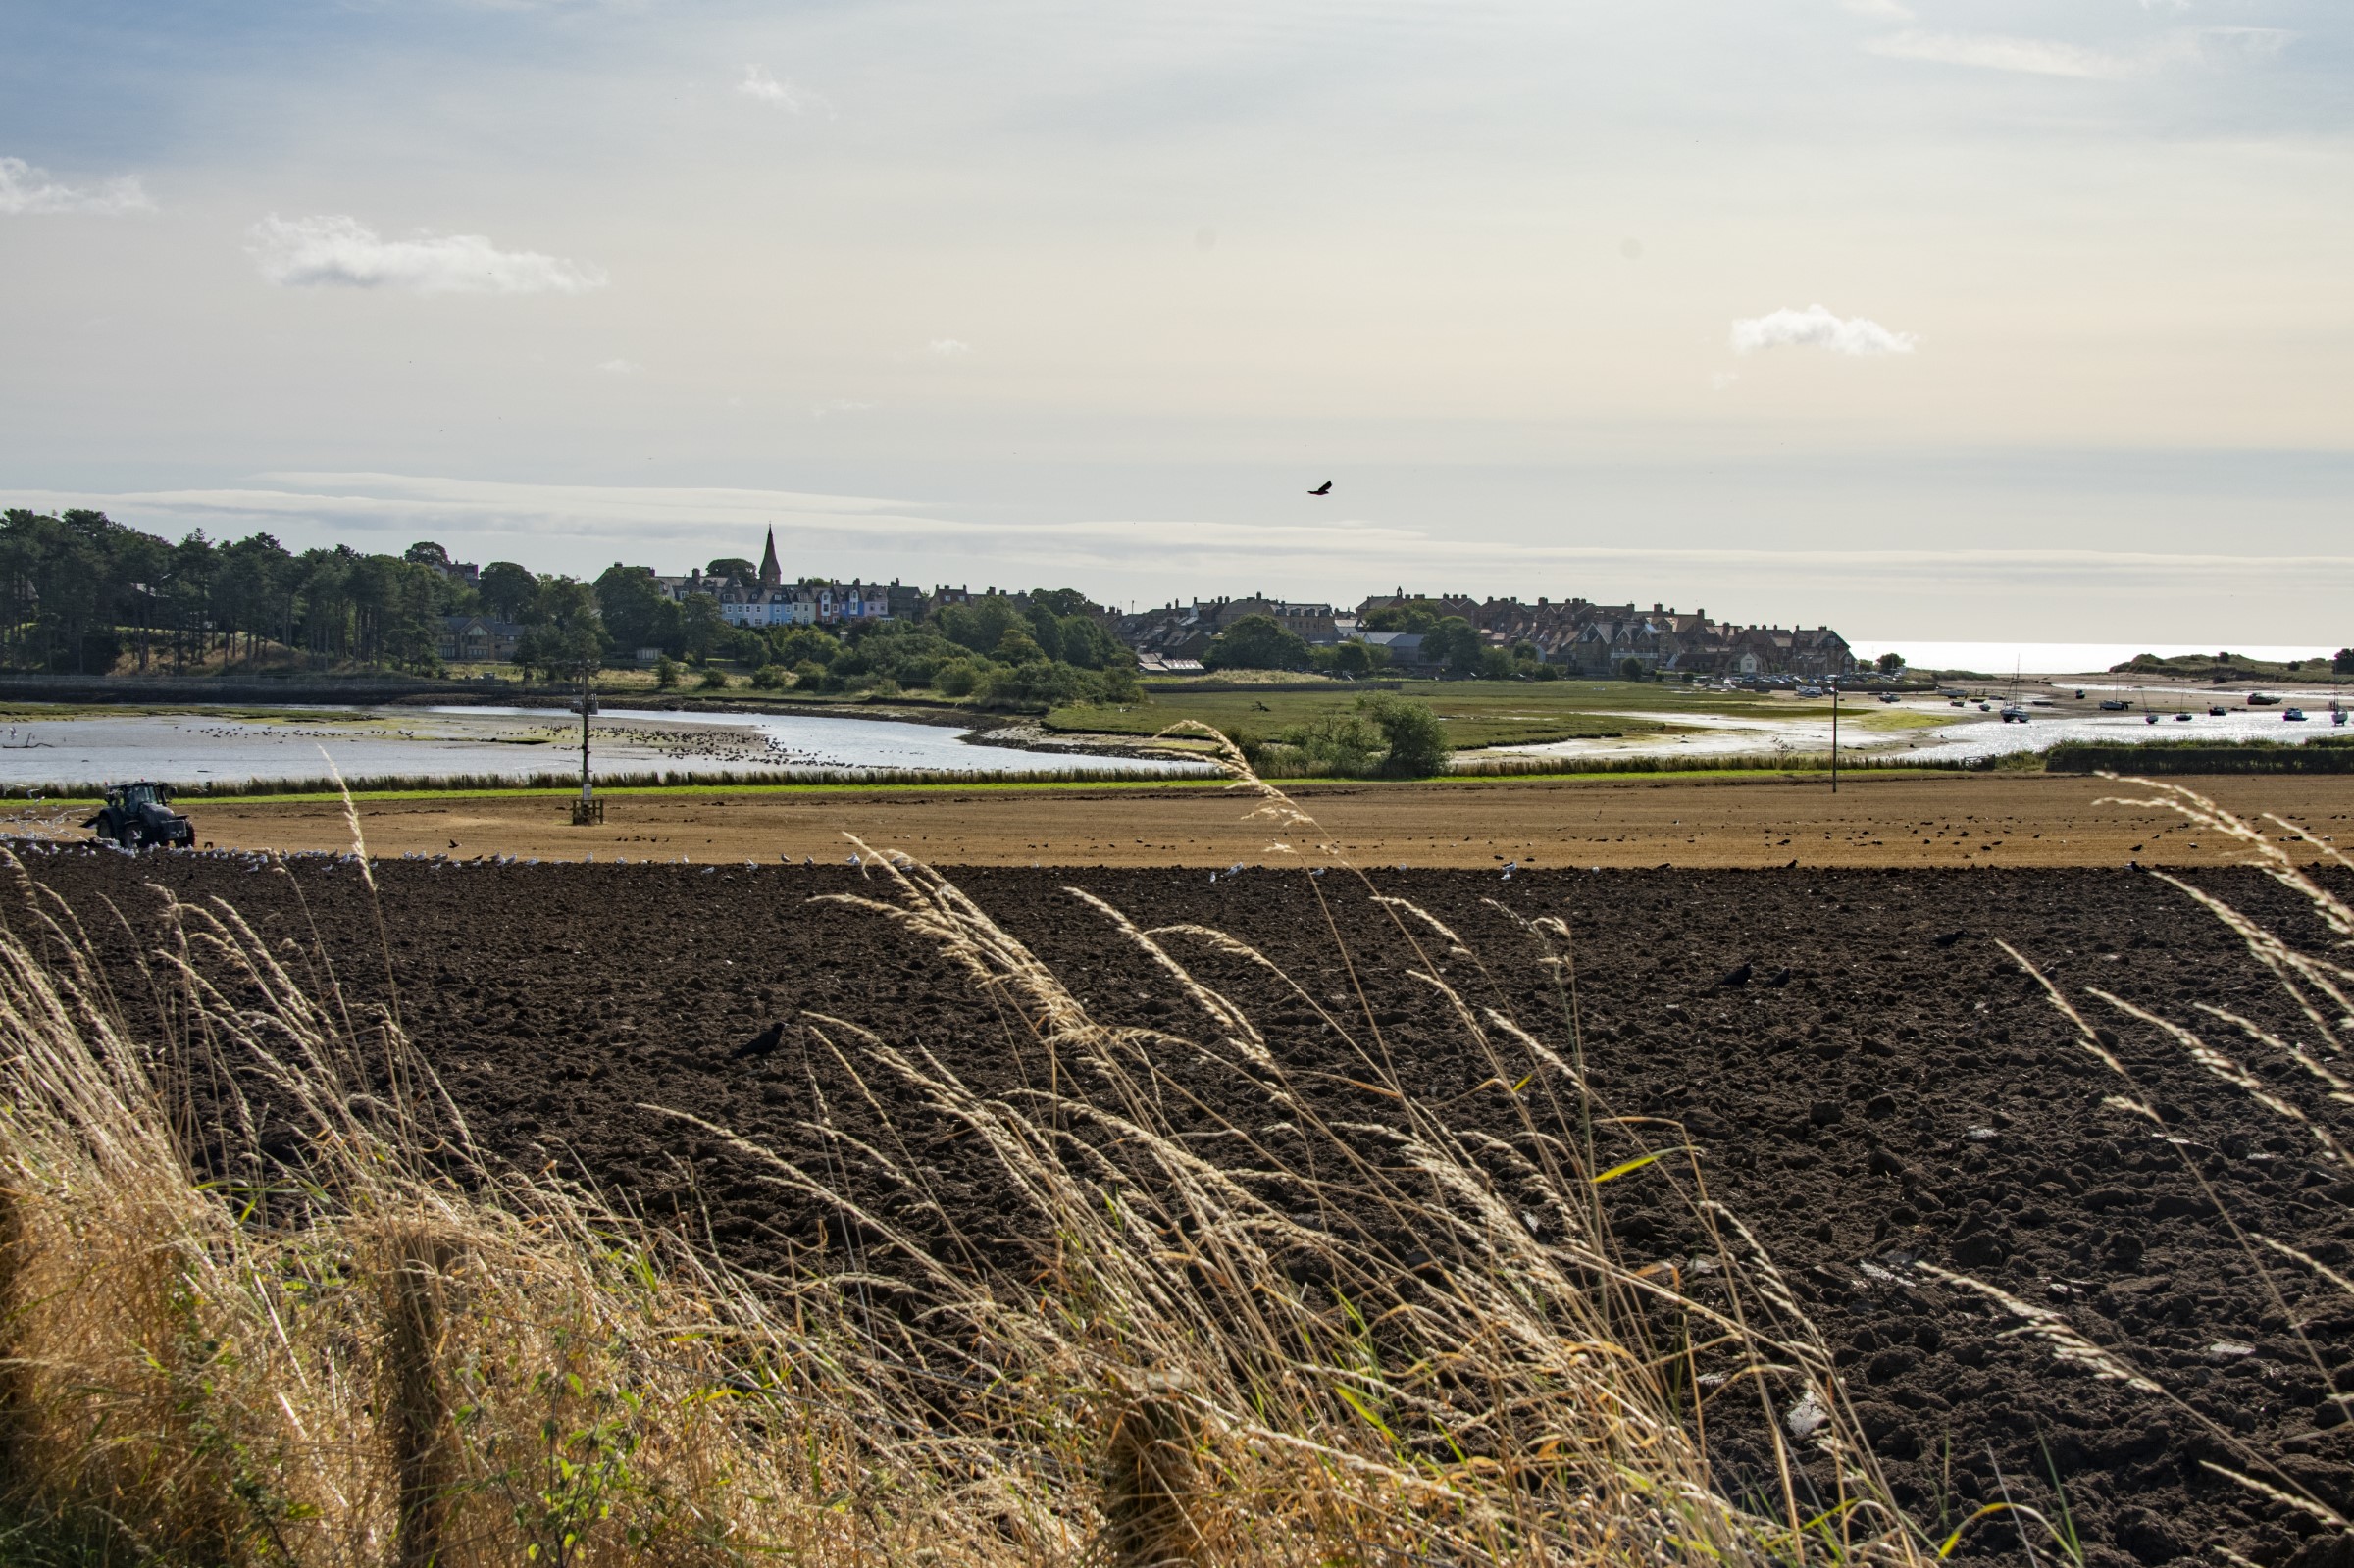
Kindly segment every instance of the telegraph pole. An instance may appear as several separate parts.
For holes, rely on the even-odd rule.
[[[1831,676],[1831,793],[1838,794],[1838,676]]]
[[[581,794],[573,809],[574,825],[599,824],[603,821],[602,802],[593,798],[590,768],[590,718],[596,709],[593,693],[594,663],[589,663],[584,671],[579,709],[582,721],[581,739]]]

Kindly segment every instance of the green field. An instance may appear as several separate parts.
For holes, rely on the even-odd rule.
[[[1428,703],[1446,727],[1450,742],[1459,750],[1610,735],[1671,733],[1677,713],[1771,718],[1810,715],[1829,705],[1756,694],[1705,691],[1649,683],[1561,681],[1407,683],[1398,694]],[[1362,692],[1336,682],[1326,690],[1192,690],[1180,685],[1150,686],[1151,701],[1133,706],[1077,706],[1055,709],[1043,720],[1048,729],[1063,733],[1151,735],[1186,719],[1196,720],[1236,735],[1266,737],[1317,716],[1347,711]],[[1623,717],[1634,710],[1648,717]]]

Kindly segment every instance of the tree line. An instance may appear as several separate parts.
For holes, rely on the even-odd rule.
[[[268,532],[218,543],[197,530],[176,543],[84,509],[50,515],[13,508],[0,514],[0,665],[12,671],[74,674],[278,671],[443,673],[437,650],[447,617],[477,614],[522,628],[515,658],[528,674],[566,680],[656,648],[672,671],[728,661],[750,668],[754,684],[829,692],[929,688],[990,706],[1030,709],[1063,702],[1137,700],[1133,656],[1103,627],[1103,609],[1073,588],[949,604],[923,621],[884,620],[847,629],[730,626],[712,594],[672,599],[648,567],[616,564],[590,582],[494,560],[469,582],[439,543],[420,541],[399,554],[359,552],[346,544],[292,552]],[[709,563],[712,577],[753,579],[751,562],[731,557]]]
[[[177,543],[118,523],[98,511],[69,510],[55,516],[12,508],[0,514],[0,663],[13,670],[100,676],[127,664],[140,673],[212,667],[304,664],[322,668],[419,669],[433,665],[440,616],[467,609],[472,587],[412,557],[363,553],[343,545],[292,553],[266,531],[230,542],[214,542],[198,530]]]

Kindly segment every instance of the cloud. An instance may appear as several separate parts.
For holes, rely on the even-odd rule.
[[[1785,308],[1761,317],[1735,320],[1730,330],[1730,346],[1737,356],[1779,347],[1815,347],[1842,355],[1861,357],[1912,353],[1919,340],[1916,334],[1892,331],[1873,321],[1862,317],[1841,319],[1817,303],[1802,311]]]
[[[928,352],[943,359],[959,357],[971,354],[973,350],[970,344],[953,338],[944,337],[931,340],[927,345]]]
[[[775,105],[789,113],[797,115],[814,109],[831,118],[834,111],[829,101],[789,81],[776,78],[758,64],[746,65],[744,75],[735,87],[739,93],[757,101]]]
[[[1864,43],[1865,51],[1885,57],[2037,75],[2104,80],[2133,74],[2137,67],[2127,58],[2050,40],[1989,34],[1953,34],[1909,30]]]
[[[399,288],[421,293],[577,294],[604,286],[606,278],[601,270],[533,251],[501,251],[483,235],[422,233],[412,239],[387,241],[350,216],[326,215],[286,220],[272,214],[249,229],[247,249],[267,281],[281,287]]]
[[[599,363],[596,368],[600,372],[619,377],[635,375],[644,369],[641,364],[623,357],[616,357]]]
[[[877,406],[871,402],[843,398],[831,398],[812,405],[810,411],[811,417],[821,419],[833,414],[867,411]]]
[[[1843,7],[1852,14],[1870,18],[1910,22],[1915,19],[1915,14],[1896,0],[1842,0]]]
[[[45,171],[15,157],[0,157],[0,216],[77,214],[113,216],[155,209],[135,176],[118,177],[95,186],[77,187],[57,181]]]
[[[2277,55],[2294,35],[2286,30],[2267,27],[2223,26],[2174,29],[2152,43],[2128,53],[2103,51],[2052,40],[1993,34],[1952,34],[1910,29],[1864,43],[1865,51],[1885,57],[2078,79],[2118,79],[2146,75],[2175,66],[2212,64],[2221,58],[2266,59]]]

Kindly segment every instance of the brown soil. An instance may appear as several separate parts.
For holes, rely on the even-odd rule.
[[[2162,1563],[2226,1546],[2271,1568],[2315,1534],[2306,1516],[2229,1485],[2200,1462],[2254,1469],[2264,1455],[2333,1507],[2354,1508],[2354,1438],[2295,1330],[2328,1369],[2354,1358],[2354,1303],[2282,1269],[2268,1286],[2231,1236],[2231,1222],[2346,1260],[2354,1185],[2244,1093],[2198,1070],[2162,1035],[2116,1017],[2119,1049],[2165,1127],[2102,1108],[2116,1084],[1992,942],[2015,942],[2074,992],[2097,984],[2180,1017],[2199,1001],[2240,1011],[2295,1040],[2312,1037],[2230,934],[2165,885],[2124,870],[1971,871],[1376,872],[1377,886],[1420,900],[1459,931],[1486,967],[1452,959],[1453,981],[1557,1041],[1570,1036],[1554,985],[1505,912],[1561,914],[1576,933],[1584,1060],[1612,1111],[1681,1120],[1714,1193],[1756,1227],[1836,1349],[1861,1418],[1908,1509],[1936,1530],[2005,1493],[2053,1511],[2056,1474],[2094,1568]],[[322,858],[280,874],[258,857],[44,851],[27,858],[122,965],[154,932],[150,884],[233,901],[272,938],[325,939],[356,999],[384,995],[385,952],[405,1018],[483,1141],[499,1158],[574,1168],[651,1213],[704,1214],[726,1250],[764,1267],[825,1233],[826,1217],[780,1199],[737,1154],[641,1106],[687,1110],[860,1185],[811,1119],[921,1148],[947,1218],[992,1238],[1006,1226],[988,1154],[880,1073],[869,1101],[803,1017],[830,1012],[928,1051],[983,1093],[1012,1092],[1042,1065],[962,972],[881,916],[806,901],[819,892],[883,890],[845,866],[382,865],[384,937],[354,867]],[[1147,923],[1203,922],[1251,941],[1381,1042],[1403,1077],[1466,1123],[1510,1136],[1515,1122],[1403,957],[1387,917],[1350,877],[1166,869],[1061,872],[968,868],[957,879],[1109,1020],[1185,1031],[1189,1004],[1062,885],[1080,883]],[[2198,1415],[2061,1364],[1915,1259],[1970,1271],[2050,1309],[2181,1393]],[[1342,793],[1329,806],[1448,808],[1459,843],[1480,801],[1673,810],[1660,801],[1802,806],[1797,789],[1630,786],[1582,791]],[[1260,969],[1190,949],[1302,1074],[1353,1075],[1352,1049]],[[1660,1165],[1605,1189],[1623,1246],[1635,1259],[1687,1259],[1702,1239]],[[1769,1481],[1754,1393],[1739,1384],[1707,1406],[1719,1484],[1738,1491]],[[2037,823],[2091,820],[2092,784],[1937,784],[1982,822],[2038,802]],[[1170,1061],[1198,1104],[1171,1114],[1203,1131],[1267,1119],[1249,1084]],[[2304,944],[2327,940],[2304,906],[2252,871],[2197,876]],[[2346,1117],[2275,1054],[2255,1066],[2269,1088],[2342,1126]],[[1206,840],[1234,804],[1171,801]],[[938,1226],[879,1186],[860,1192],[923,1235]],[[908,816],[1036,807],[927,797]],[[1931,799],[1909,784],[1858,789],[1859,807]],[[1966,1554],[2018,1550],[2001,1527],[1970,1538]],[[1163,803],[1076,798],[1099,818]],[[2287,803],[2292,785],[2236,791]]]
[[[2106,795],[2147,793],[2091,777],[1954,775],[1848,778],[1834,796],[1824,779],[1529,781],[1305,786],[1296,792],[1356,865],[1478,868],[1517,860],[1523,867],[2022,866],[2223,865],[2235,855],[2164,812],[2100,803]],[[1277,864],[1268,835],[1238,825],[1247,804],[1221,789],[1073,789],[612,794],[603,827],[571,828],[566,797],[545,795],[362,801],[361,823],[374,854],[712,862],[844,861],[844,833],[929,860],[968,865],[1199,866]],[[201,841],[241,849],[346,850],[352,839],[339,803],[254,801],[187,803]],[[2337,777],[2251,777],[2183,781],[2247,815],[2273,811],[2354,842],[2354,784]]]

